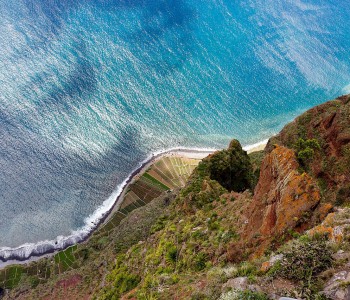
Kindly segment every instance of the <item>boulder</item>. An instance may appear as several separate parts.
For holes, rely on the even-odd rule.
[[[223,289],[243,290],[247,289],[248,285],[248,278],[246,277],[236,277],[238,278],[233,278],[228,280],[223,286]]]
[[[342,270],[333,275],[333,277],[325,284],[323,292],[329,298],[333,300],[349,300],[350,298],[350,271],[348,270]]]

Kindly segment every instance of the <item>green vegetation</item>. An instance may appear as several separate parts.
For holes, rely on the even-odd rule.
[[[112,283],[112,288],[105,290],[100,299],[103,300],[119,299],[122,294],[131,290],[137,286],[141,279],[138,275],[130,274],[126,268],[121,265],[121,260],[125,258],[122,254],[117,261],[117,267],[107,276],[107,280]]]
[[[234,273],[235,277],[246,277],[253,276],[257,275],[258,271],[255,265],[249,262],[245,261],[240,264],[239,265],[236,272]]]
[[[220,178],[233,178],[242,191],[250,186],[251,172],[252,168],[247,155],[236,141],[232,141],[229,149],[218,152],[201,162],[191,176],[187,184],[182,190],[176,200],[169,208],[170,214],[160,216],[151,229],[151,236],[143,243],[136,244],[129,249],[126,254],[114,268],[110,276],[111,280],[110,288],[106,287],[101,295],[101,299],[119,293],[112,282],[118,274],[132,274],[142,279],[136,288],[137,299],[166,298],[164,292],[160,295],[158,291],[165,291],[165,286],[176,284],[179,280],[174,280],[173,275],[177,278],[182,278],[188,274],[200,274],[209,270],[215,265],[227,263],[227,246],[238,241],[239,237],[235,229],[238,220],[234,218],[227,219],[227,210],[233,207],[240,207],[240,202],[245,200],[226,201],[223,195],[228,195],[226,190],[213,176],[220,176]],[[238,266],[236,276],[249,276],[253,282],[258,268],[248,263]],[[200,299],[205,296],[209,299],[218,298],[221,294],[215,285],[207,291],[204,296],[200,293],[191,293],[193,299]],[[217,160],[221,160],[222,155],[228,159],[219,166],[215,166]],[[243,173],[237,171],[242,167]],[[232,180],[230,186],[234,186]]]
[[[77,250],[77,245],[74,246],[70,247],[63,251],[57,253],[54,258],[56,264],[59,269],[60,273],[61,272],[68,270],[70,268],[74,268],[76,259],[73,252]]]
[[[332,267],[333,262],[332,255],[333,252],[326,240],[324,236],[315,236],[311,238],[305,235],[299,238],[294,240],[282,250],[283,258],[280,262],[276,263],[274,267],[269,270],[268,275],[276,277],[280,276],[294,281],[301,285],[301,291],[306,298],[311,299],[317,299],[318,292],[321,287],[321,284],[317,276],[320,273]]]
[[[164,216],[159,217],[156,222],[152,227],[151,229],[151,233],[154,233],[163,229],[165,226],[168,219],[167,216],[163,215]]]
[[[266,294],[252,291],[250,290],[243,290],[245,291],[241,291],[237,292],[236,296],[233,297],[234,300],[269,300],[268,296]]]
[[[306,172],[315,177],[318,182],[322,192],[322,201],[327,201],[337,205],[347,204],[342,194],[345,191],[339,192],[349,182],[350,174],[350,120],[349,116],[350,112],[349,95],[346,95],[320,105],[306,112],[297,118],[283,129],[280,134],[272,138],[272,144],[279,144],[295,150],[301,166],[299,171]],[[347,180],[342,180],[347,177]]]
[[[166,157],[158,161],[138,180],[129,186],[122,208],[116,213],[112,217],[108,222],[92,235],[88,242],[70,247],[57,253],[52,258],[45,258],[26,266],[12,266],[0,271],[0,289],[8,289],[35,288],[40,295],[47,293],[43,284],[57,281],[57,275],[66,276],[73,273],[84,273],[84,278],[81,283],[86,287],[80,289],[82,294],[99,286],[102,274],[96,271],[97,266],[113,265],[115,256],[122,254],[133,245],[146,238],[153,232],[161,229],[162,223],[168,219],[167,208],[175,196],[171,193],[163,193],[170,189],[165,183],[175,187],[181,186],[198,163],[198,160],[183,158],[170,158]],[[128,272],[124,273],[120,272],[121,275],[116,276],[115,280],[111,280],[119,287],[111,290],[111,296],[105,299],[117,299],[120,295],[139,283],[140,279],[137,275]],[[166,249],[167,262],[172,265],[176,260],[176,252],[174,246]],[[154,224],[161,214],[164,217]],[[176,279],[173,275],[171,281],[176,282]],[[142,207],[141,211],[136,209]],[[153,177],[150,173],[155,174]]]
[[[211,206],[210,204],[219,199],[220,195],[224,194],[227,190],[240,192],[253,187],[254,183],[253,169],[249,157],[237,140],[233,140],[227,150],[217,151],[208,158],[202,160],[191,176],[186,186],[182,190],[180,194],[180,199],[192,200],[188,204],[197,208],[204,208],[210,210]],[[223,200],[224,205],[226,200]]]
[[[241,192],[252,187],[253,179],[253,172],[251,163],[248,155],[242,148],[240,144],[237,140],[233,140],[230,144],[228,149],[217,152],[213,154],[207,162],[208,169],[210,178],[217,181],[225,188],[230,191]]]
[[[335,205],[339,206],[344,205],[345,205],[349,204],[350,200],[350,184],[347,184],[339,188],[338,192],[337,192]]]
[[[260,174],[260,169],[265,153],[263,149],[262,151],[258,151],[250,153],[249,156],[252,166],[252,189],[254,189],[258,181]]]
[[[321,149],[319,142],[315,139],[308,139],[304,140],[303,138],[299,138],[295,146],[297,153],[297,157],[302,165],[305,166],[312,160],[315,154],[315,150],[316,151],[322,150]]]
[[[7,269],[6,270],[6,280],[4,286],[4,288],[8,288],[11,289],[16,287],[19,283],[21,279],[23,272],[23,268],[20,266],[12,266]]]
[[[158,186],[164,190],[169,190],[170,188],[156,179],[152,176],[147,173],[146,173],[142,175],[144,176],[142,177],[144,177],[149,180],[157,186]]]
[[[272,236],[268,227],[282,218],[278,205],[274,212],[274,205],[280,190],[276,187],[276,197],[262,195],[260,200],[252,192],[258,181],[261,164],[265,155],[263,151],[247,155],[237,140],[233,140],[227,150],[219,151],[200,162],[194,171],[198,161],[173,157],[166,157],[157,162],[135,182],[130,185],[120,209],[102,228],[94,233],[88,242],[57,253],[54,257],[34,263],[27,267],[11,267],[0,273],[0,288],[13,288],[12,298],[30,291],[31,298],[49,297],[52,291],[63,290],[62,286],[73,284],[68,289],[77,292],[76,299],[94,295],[94,299],[174,299],[267,300],[269,296],[265,293],[320,300],[326,297],[320,293],[323,284],[332,276],[329,269],[343,267],[347,260],[333,262],[334,253],[340,249],[348,251],[348,229],[344,229],[342,247],[331,243],[324,236],[316,235],[311,237],[302,233],[322,221],[331,205],[325,203],[328,197],[345,211],[350,193],[348,164],[350,160],[349,131],[343,132],[336,137],[329,136],[330,128],[338,119],[347,126],[349,111],[342,108],[341,100],[329,104],[324,119],[319,114],[323,108],[307,112],[286,127],[281,134],[273,138],[266,150],[271,151],[275,143],[294,150],[303,172],[308,172],[321,188],[323,198],[320,204],[293,218],[298,220],[298,225],[289,227],[279,235]],[[271,210],[257,221],[251,212],[264,210],[268,204]],[[272,178],[281,171],[277,163],[275,169],[264,167]],[[295,188],[301,196],[305,191],[302,180]],[[278,252],[282,256],[274,263],[275,256],[272,252],[282,245]],[[288,151],[292,162],[294,167],[295,160],[292,151]],[[340,287],[347,288],[349,282],[343,282]],[[260,222],[267,226],[263,231]],[[342,221],[349,219],[349,212]],[[339,128],[338,124],[332,130]]]

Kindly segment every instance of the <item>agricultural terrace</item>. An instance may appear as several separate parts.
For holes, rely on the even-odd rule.
[[[152,165],[149,168],[145,173],[137,175],[140,176],[126,187],[126,192],[124,198],[118,211],[113,214],[109,221],[96,230],[86,242],[72,246],[64,250],[57,252],[54,256],[43,258],[37,261],[29,263],[25,265],[12,265],[0,271],[0,289],[12,289],[18,287],[36,287],[39,283],[43,283],[67,272],[74,272],[74,270],[84,267],[88,258],[92,260],[99,255],[105,248],[110,243],[115,239],[119,224],[132,211],[147,204],[167,191],[184,186],[186,181],[194,169],[199,164],[200,159],[193,159],[185,157],[171,156],[163,156]]]

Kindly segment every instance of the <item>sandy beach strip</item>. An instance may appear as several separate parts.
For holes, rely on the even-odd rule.
[[[80,243],[86,242],[89,238],[93,232],[98,231],[102,226],[106,224],[119,209],[121,205],[128,190],[128,187],[136,181],[156,162],[164,157],[170,156],[175,157],[183,157],[193,159],[201,160],[209,155],[213,153],[218,150],[210,149],[174,149],[156,154],[154,154],[150,159],[145,162],[129,176],[129,179],[122,191],[116,199],[114,205],[109,211],[105,213],[105,217],[100,220],[99,224],[87,237],[83,239]],[[58,249],[55,251],[51,251],[48,253],[42,253],[42,255],[36,256],[31,256],[27,259],[23,260],[9,260],[5,262],[0,260],[0,269],[10,265],[21,264],[27,264],[41,259],[45,257],[47,258],[52,256],[59,252],[65,249]],[[268,140],[267,140],[251,145],[242,148],[249,153],[256,151],[264,150]],[[73,244],[66,247],[66,248],[74,245]]]
[[[250,145],[244,146],[243,148],[248,154],[251,153],[264,150],[268,142],[268,139],[267,139],[260,142]]]
[[[123,202],[125,196],[128,191],[128,187],[136,181],[155,163],[159,160],[165,157],[183,157],[200,160],[206,157],[210,154],[216,150],[201,150],[182,149],[176,150],[171,150],[155,155],[134,172],[130,178],[129,182],[126,184],[121,193],[117,198],[114,205],[112,209],[107,213],[108,215],[102,223],[102,226],[107,223],[112,217],[119,209]]]
[[[117,198],[113,207],[108,213],[108,215],[102,223],[102,225],[106,224],[119,209],[121,205],[128,190],[128,187],[136,181],[157,161],[165,157],[170,156],[182,157],[201,160],[218,150],[214,150],[204,149],[203,150],[197,149],[174,149],[176,150],[171,150],[155,155],[138,169],[134,173],[130,178],[130,181],[126,185],[121,193]],[[264,140],[255,144],[249,145],[242,148],[249,153],[263,150],[267,144],[268,140]]]

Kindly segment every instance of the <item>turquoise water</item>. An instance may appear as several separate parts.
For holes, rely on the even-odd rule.
[[[23,256],[28,256],[34,248],[37,254],[50,247],[78,240],[94,226],[94,222],[110,206],[127,176],[154,152],[174,147],[217,148],[225,147],[231,138],[237,138],[246,145],[268,138],[305,109],[350,91],[350,7],[345,0],[276,1],[182,0],[62,0],[26,0],[10,1],[0,0],[0,104],[0,256],[5,257],[12,253],[10,249],[31,242],[21,249]],[[33,244],[47,240],[39,246]]]

